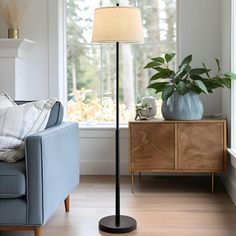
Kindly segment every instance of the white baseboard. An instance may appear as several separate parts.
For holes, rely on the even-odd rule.
[[[236,205],[236,188],[234,184],[232,179],[227,176],[224,176],[223,179],[224,184],[226,189],[228,193],[235,205]]]
[[[114,161],[88,161],[82,160],[80,163],[80,174],[83,175],[114,175],[115,173],[115,165]],[[195,174],[189,173],[162,173],[154,172],[152,173],[143,173],[144,175],[167,176],[207,176],[210,174],[204,173],[193,173]],[[130,173],[128,167],[128,161],[121,161],[120,164],[120,174],[123,175],[130,175]]]
[[[227,173],[221,177],[224,183],[226,189],[228,193],[235,205],[236,205],[236,158],[232,155],[230,155],[228,159],[227,169]]]
[[[114,161],[86,161],[82,160],[80,163],[80,171],[81,175],[114,175],[115,171],[115,165]],[[130,174],[128,170],[128,163],[127,161],[123,161],[121,162],[120,163],[120,174],[123,175],[128,175]]]

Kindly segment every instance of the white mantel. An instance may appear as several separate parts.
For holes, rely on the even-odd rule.
[[[0,91],[6,91],[13,99],[20,100],[24,99],[24,94],[26,94],[27,90],[26,67],[26,60],[27,52],[30,48],[36,44],[35,42],[27,39],[0,39]]]

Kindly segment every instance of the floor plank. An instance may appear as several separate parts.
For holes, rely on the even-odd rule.
[[[130,186],[129,177],[121,177],[121,214],[128,215],[134,217],[138,223],[138,227],[136,231],[124,235],[137,236],[154,236],[158,235],[165,236],[236,236],[236,208],[222,186],[218,178],[216,182],[216,194],[210,194],[210,177],[201,176],[201,177],[184,176],[172,177],[167,176],[163,177],[148,176],[144,176],[140,183],[136,177],[135,184],[135,194],[130,193]],[[107,236],[112,234],[99,232],[98,227],[98,222],[102,217],[114,214],[114,178],[110,176],[82,176],[80,186],[71,196],[71,212],[68,214],[64,213],[64,207],[62,203],[59,208],[43,229],[43,236]],[[0,236],[28,236],[33,235],[33,232],[0,232]]]

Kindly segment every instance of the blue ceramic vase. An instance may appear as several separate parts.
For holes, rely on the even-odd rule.
[[[175,91],[167,100],[163,101],[162,108],[162,114],[165,120],[199,120],[202,118],[203,114],[203,105],[199,97],[199,95],[191,91],[184,95],[180,95]]]

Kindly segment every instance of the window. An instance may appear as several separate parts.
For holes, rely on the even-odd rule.
[[[79,121],[94,122],[97,124],[107,122],[114,122],[115,118],[115,45],[110,44],[104,45],[91,44],[92,20],[95,8],[110,5],[115,5],[116,1],[112,0],[96,0],[92,1],[80,0],[67,0],[67,55],[68,99],[68,119],[72,121]],[[161,116],[161,99],[152,91],[147,89],[150,78],[153,72],[149,70],[142,70],[151,57],[158,56],[167,52],[176,52],[176,0],[149,0],[145,1],[139,0],[122,0],[119,5],[125,5],[136,6],[141,8],[144,29],[145,43],[140,45],[121,45],[120,52],[120,115],[121,123],[125,123],[130,119],[134,119],[135,108],[135,104],[139,103],[142,97],[148,95],[152,95],[157,98],[158,116]]]

